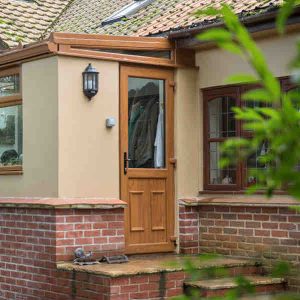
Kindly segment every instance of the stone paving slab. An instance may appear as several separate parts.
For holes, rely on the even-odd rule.
[[[58,263],[57,266],[58,270],[83,272],[113,277],[144,274],[151,274],[163,272],[176,272],[184,270],[182,264],[186,258],[191,259],[198,268],[217,267],[231,267],[254,266],[258,264],[256,262],[244,259],[222,258],[217,258],[206,260],[200,260],[195,256],[165,255],[160,256],[156,255],[148,256],[129,257],[129,262],[122,264],[114,264],[100,263],[95,265],[81,266],[75,265],[71,262]]]
[[[234,288],[238,286],[236,282],[235,283],[235,278],[217,278],[219,279],[202,280],[191,282],[187,282],[186,285],[199,288],[212,290],[223,289],[229,289]],[[246,278],[252,285],[257,286],[262,285],[279,284],[283,283],[286,281],[282,278],[275,278],[264,276],[245,276],[245,280]]]

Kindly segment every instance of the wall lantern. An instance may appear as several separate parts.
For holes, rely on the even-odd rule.
[[[83,77],[83,91],[86,97],[90,100],[98,93],[98,75],[99,73],[90,63],[86,68],[84,72],[82,73]]]

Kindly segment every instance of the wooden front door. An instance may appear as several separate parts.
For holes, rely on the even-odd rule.
[[[127,253],[139,253],[168,252],[174,250],[174,158],[173,91],[173,71],[153,68],[130,66],[121,66],[120,89],[121,96],[120,109],[120,135],[121,199],[127,202],[128,206],[125,211],[125,240]]]

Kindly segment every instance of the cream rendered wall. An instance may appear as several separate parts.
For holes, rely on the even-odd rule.
[[[88,59],[67,57],[59,56],[58,60],[59,104],[59,197],[112,197],[119,198],[119,122],[118,118],[119,114],[119,66],[118,62],[112,62]],[[83,95],[82,88],[82,74],[88,63],[92,63],[99,73],[99,93],[90,101]],[[105,125],[105,121],[107,117],[114,117],[117,123],[115,127],[111,129],[107,129]]]
[[[201,89],[204,88],[224,85],[224,80],[229,76],[233,74],[240,73],[251,72],[249,65],[240,58],[219,49],[209,49],[211,50],[198,51],[196,55],[196,64],[199,68],[199,72],[197,88],[200,94],[200,106],[202,105],[203,101]],[[277,77],[289,75],[288,65],[291,60],[296,54],[295,42],[299,39],[300,35],[294,33],[280,38],[276,37],[266,39],[258,41],[258,44],[264,53],[271,69]],[[203,148],[201,145],[199,149],[200,159],[200,179],[199,190],[203,190]],[[203,119],[202,114],[199,114],[200,120],[199,119],[201,126],[203,123]],[[200,141],[202,141],[202,131],[199,132],[200,137]]]
[[[57,57],[50,57],[22,64],[22,84],[23,106],[23,175],[14,175],[0,176],[0,197],[20,197],[35,196],[56,197],[58,193],[58,104],[57,61]]]
[[[198,68],[180,68],[175,71],[176,92],[175,90],[175,156],[177,159],[177,165],[175,175],[175,180],[176,198],[178,199],[184,196],[197,196],[199,187],[200,173],[200,163],[199,150],[202,145],[200,145],[201,137],[198,132],[202,132],[200,121],[200,115],[202,110],[200,107],[197,85],[198,79]]]
[[[211,87],[220,85],[224,85],[224,80],[230,75],[237,73],[246,72],[250,71],[248,64],[240,58],[219,49],[211,49],[204,51],[198,51],[196,57],[196,63],[199,68],[199,78],[198,87],[200,88]],[[296,53],[295,42],[300,38],[300,34],[290,34],[281,38],[276,37],[257,41],[263,52],[264,52],[270,67],[276,76],[284,76],[289,75],[288,66],[289,63]]]

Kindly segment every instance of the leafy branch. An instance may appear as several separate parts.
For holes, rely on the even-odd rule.
[[[300,161],[300,111],[300,94],[298,89],[285,93],[281,91],[281,86],[279,81],[272,72],[263,53],[251,36],[247,29],[228,5],[222,5],[220,9],[210,8],[196,12],[198,16],[204,15],[208,16],[221,17],[224,23],[224,28],[216,28],[210,29],[198,35],[199,40],[214,42],[218,47],[238,56],[247,61],[253,71],[253,74],[236,74],[226,79],[226,83],[255,83],[260,86],[243,94],[241,99],[247,103],[259,102],[263,104],[253,108],[245,106],[241,108],[235,107],[234,110],[236,119],[242,121],[243,129],[253,132],[253,138],[249,139],[241,137],[228,139],[222,146],[222,153],[221,168],[237,163],[237,159],[245,160],[256,152],[259,146],[268,141],[268,152],[259,156],[258,161],[268,167],[261,170],[253,170],[252,172],[258,180],[258,184],[251,186],[247,191],[251,193],[259,189],[265,189],[268,196],[272,195],[275,190],[284,188],[294,197],[300,199],[300,176],[297,166]],[[282,6],[279,11],[276,22],[278,31],[284,33],[285,24],[299,0],[287,0]],[[300,42],[297,46],[298,54],[291,64],[294,75],[293,79],[295,85],[299,87],[300,79]]]

